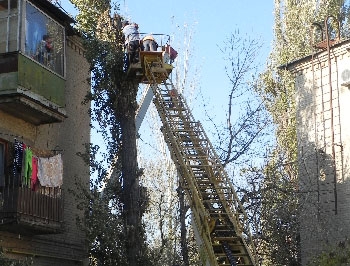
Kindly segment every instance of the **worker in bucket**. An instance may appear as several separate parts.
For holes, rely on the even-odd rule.
[[[142,40],[143,51],[157,51],[158,45],[156,41],[152,35],[149,35],[145,36]]]
[[[138,25],[135,23],[130,23],[127,21],[123,21],[122,25],[123,27],[122,31],[124,35],[125,39],[125,43],[126,51],[128,55],[128,63],[132,63],[131,64],[139,62],[139,60],[140,38],[138,29]]]

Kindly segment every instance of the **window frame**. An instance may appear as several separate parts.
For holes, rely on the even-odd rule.
[[[21,0],[5,0],[3,1],[7,1],[7,6],[0,10],[3,14],[2,15],[4,16],[0,16],[0,23],[2,23],[5,25],[3,29],[5,29],[5,47],[3,51],[2,52],[8,53],[17,50],[19,50],[20,44],[20,27],[19,27],[21,19],[20,18],[21,14],[20,13],[21,7],[20,9]],[[11,38],[11,31],[15,28],[17,29],[14,33],[16,36],[16,38]],[[13,44],[14,40],[17,43]],[[12,4],[14,4],[15,3],[14,7]],[[13,22],[16,21],[16,23]]]
[[[23,6],[22,11],[23,9],[22,22],[22,36],[21,47],[24,55],[39,64],[43,66],[50,71],[61,77],[65,78],[66,74],[66,32],[65,27],[56,20],[51,17],[47,14],[41,9],[29,1],[27,0],[23,0]],[[62,69],[62,73],[61,73],[56,70],[51,68],[28,55],[26,50],[27,30],[28,25],[27,24],[27,5],[30,5],[44,16],[48,20],[53,23],[57,26],[62,30],[62,62],[60,66]]]

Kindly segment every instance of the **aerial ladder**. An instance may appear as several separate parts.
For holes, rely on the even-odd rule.
[[[135,79],[140,83],[146,83],[147,87],[136,118],[136,127],[138,131],[149,105],[153,99],[162,123],[161,129],[180,178],[180,185],[185,192],[192,211],[192,221],[200,254],[202,265],[207,266],[223,266],[227,265],[236,266],[257,266],[255,247],[248,229],[247,215],[219,159],[200,122],[195,120],[183,96],[176,89],[169,77],[173,67],[168,61],[169,55],[166,50],[162,51],[150,52],[141,51],[138,63],[129,65],[128,77]]]

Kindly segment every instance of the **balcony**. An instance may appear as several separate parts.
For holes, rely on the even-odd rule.
[[[38,125],[50,123],[61,122],[67,117],[64,109],[65,101],[64,96],[65,80],[60,76],[41,64],[18,52],[0,54],[0,110],[33,124]]]
[[[61,188],[43,188],[37,191],[33,191],[29,188],[23,187],[16,187],[12,188],[4,187],[0,189],[0,230],[25,235],[47,234],[62,233],[63,213],[63,200]]]

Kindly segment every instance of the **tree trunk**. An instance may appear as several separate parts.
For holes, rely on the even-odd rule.
[[[123,88],[120,96],[123,99],[118,99],[119,112],[122,139],[121,156],[122,169],[123,187],[123,195],[124,211],[123,215],[125,224],[126,246],[127,251],[128,265],[138,265],[138,263],[143,245],[141,217],[140,198],[140,191],[138,176],[137,156],[136,135],[135,119],[136,107],[135,103],[136,101],[137,84],[129,84],[128,88]]]

